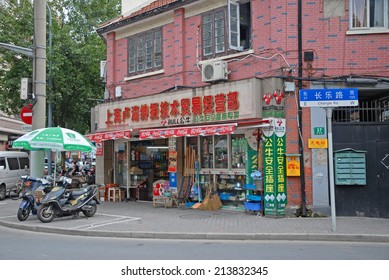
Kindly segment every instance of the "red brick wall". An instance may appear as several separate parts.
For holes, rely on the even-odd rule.
[[[389,34],[353,35],[345,35],[348,28],[348,10],[340,17],[325,18],[323,12],[323,1],[303,1],[303,51],[314,51],[314,60],[311,68],[308,63],[304,62],[303,77],[324,78],[351,75],[365,75],[388,76],[389,62]],[[174,22],[163,27],[163,68],[165,72],[162,74],[125,82],[127,70],[127,39],[116,40],[113,33],[107,35],[108,88],[114,97],[114,87],[121,84],[123,98],[131,98],[158,93],[175,86],[186,86],[197,87],[205,85],[201,80],[201,74],[196,61],[201,58],[201,16],[199,15],[185,19],[185,9],[181,8],[174,12]],[[297,1],[271,0],[252,0],[252,35],[254,55],[239,58],[227,64],[231,73],[228,77],[230,81],[254,77],[262,78],[286,74],[280,70],[289,66],[296,71],[291,74],[297,77],[298,54]],[[307,147],[307,140],[310,136],[310,109],[303,109],[303,121],[302,125],[303,133],[306,194],[308,205],[312,203],[312,171],[310,151]],[[287,153],[298,153],[297,112],[295,96],[291,94],[287,101]],[[288,197],[290,205],[299,205],[301,201],[300,179],[288,177]]]

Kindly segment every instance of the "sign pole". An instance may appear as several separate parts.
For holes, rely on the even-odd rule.
[[[326,116],[328,136],[328,148],[329,168],[330,190],[331,218],[332,216],[332,230],[336,232],[336,220],[334,176],[333,148],[332,129],[332,113],[334,107],[351,106],[357,107],[359,105],[358,98],[358,88],[319,88],[315,89],[300,90],[299,92],[300,106],[305,107],[320,107],[326,110]]]
[[[326,112],[327,121],[328,141],[328,148],[329,168],[330,190],[331,215],[332,225],[332,231],[336,231],[336,216],[335,197],[334,172],[333,151],[332,127],[332,116],[333,108],[325,108]]]

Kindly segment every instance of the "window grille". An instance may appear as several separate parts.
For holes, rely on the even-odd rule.
[[[372,101],[359,101],[359,107],[338,107],[333,110],[333,122],[358,122],[362,123],[381,122],[389,122],[389,100],[376,100]]]

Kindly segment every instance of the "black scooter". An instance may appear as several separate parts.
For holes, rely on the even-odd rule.
[[[75,190],[70,190],[72,181],[72,178],[62,176],[59,183],[47,194],[41,199],[41,205],[38,210],[37,216],[40,221],[46,223],[51,222],[56,217],[60,217],[73,215],[74,218],[78,217],[80,211],[87,217],[91,217],[96,213],[99,202],[96,197],[97,191],[97,185],[92,185]]]
[[[42,178],[36,178],[29,176],[25,175],[20,177],[24,185],[28,187],[22,194],[22,201],[19,207],[17,214],[17,218],[21,221],[25,221],[29,216],[31,212],[35,216],[40,205],[40,198],[50,191],[52,187],[51,183],[47,180]]]

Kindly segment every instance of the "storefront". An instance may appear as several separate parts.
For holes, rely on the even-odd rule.
[[[248,79],[231,83],[217,84],[202,88],[185,89],[156,95],[105,103],[96,107],[96,125],[101,132],[87,136],[98,144],[97,161],[97,172],[102,172],[104,176],[100,182],[106,184],[113,183],[125,187],[130,198],[142,200],[153,200],[153,187],[156,181],[168,182],[170,186],[193,201],[201,199],[193,188],[185,189],[184,178],[191,177],[192,186],[197,181],[204,191],[209,186],[215,186],[224,208],[244,210],[249,196],[255,201],[259,194],[247,190],[244,185],[255,185],[251,173],[264,170],[263,156],[264,130],[271,126],[271,120],[262,117],[264,82],[258,79]],[[272,88],[276,85],[268,82]],[[263,197],[263,192],[259,195]]]

